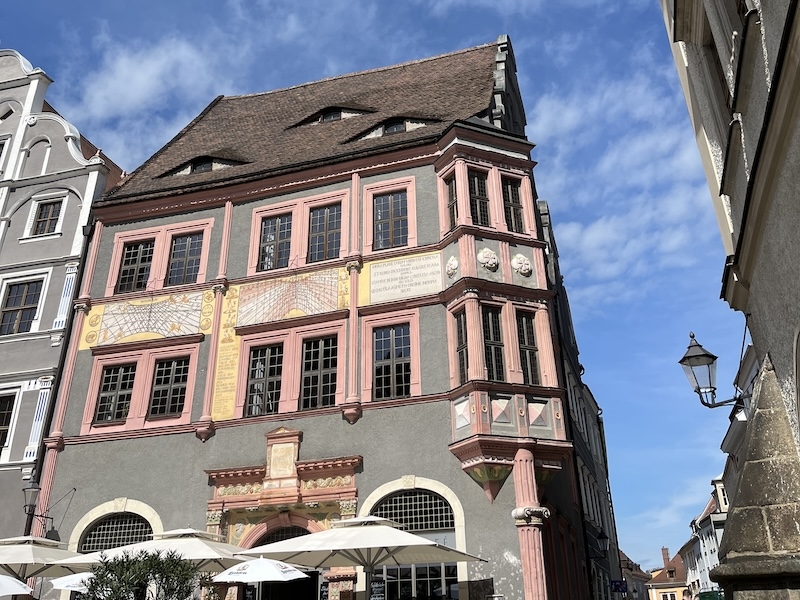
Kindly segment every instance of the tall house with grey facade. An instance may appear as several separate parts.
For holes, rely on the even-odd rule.
[[[730,455],[724,478],[730,505],[719,554],[720,564],[709,575],[725,589],[726,598],[751,600],[794,596],[800,588],[800,566],[796,516],[800,511],[800,432],[798,428],[798,394],[800,311],[800,260],[798,195],[800,190],[800,52],[800,18],[796,1],[739,0],[735,1],[660,0],[675,61],[706,174],[727,258],[722,270],[722,299],[744,315],[752,341],[752,351],[743,352],[731,405],[730,427],[722,446]],[[724,361],[736,361],[740,348],[713,349]]]
[[[420,534],[487,559],[487,563],[386,566],[378,572],[388,598],[584,598],[608,593],[592,583],[579,482],[565,415],[570,410],[561,371],[544,233],[538,211],[524,112],[511,42],[503,35],[496,42],[432,58],[253,95],[217,98],[170,142],[94,206],[92,236],[57,408],[48,439],[40,505],[76,489],[70,506],[57,507],[61,538],[78,552],[100,550],[188,524],[246,548],[327,528],[336,520],[369,515],[387,517]],[[272,598],[314,597],[323,586],[331,600],[364,590],[355,572],[325,572],[270,593]],[[598,506],[611,501],[600,492],[593,499]],[[607,535],[614,540],[613,521],[605,521]]]
[[[14,50],[0,50],[0,491],[0,538],[23,534],[26,524],[22,489],[36,472],[42,438],[52,407],[52,396],[67,333],[85,242],[84,231],[93,201],[102,195],[107,181],[120,171],[44,101],[51,79]]]

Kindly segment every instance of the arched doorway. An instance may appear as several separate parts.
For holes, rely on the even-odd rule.
[[[255,586],[247,586],[244,591],[244,600],[296,600],[301,598],[314,600],[318,597],[319,583],[319,573],[314,571],[308,571],[308,579],[302,579],[289,582],[263,582]],[[275,529],[260,538],[254,546],[259,546],[275,542],[302,536],[311,533],[306,529],[296,525],[291,525]]]

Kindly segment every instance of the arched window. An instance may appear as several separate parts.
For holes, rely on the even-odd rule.
[[[406,530],[448,546],[455,547],[455,521],[452,507],[442,496],[428,490],[413,489],[393,493],[385,497],[376,504],[371,511],[371,515],[383,517],[402,524]],[[386,600],[396,600],[409,598],[426,599],[441,598],[458,599],[458,576],[455,562],[443,564],[422,564],[393,567],[384,567],[382,574],[380,568],[376,571],[376,576],[382,576],[386,586]]]
[[[86,532],[78,547],[78,552],[85,553],[105,550],[152,539],[153,531],[148,521],[140,515],[128,512],[121,512],[112,514],[104,517],[95,522]]]
[[[299,537],[311,533],[304,528],[297,526],[289,526],[280,528],[269,533],[258,541],[254,546],[259,546],[288,539]]]

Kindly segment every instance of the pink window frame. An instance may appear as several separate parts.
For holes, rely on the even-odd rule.
[[[510,232],[507,224],[505,218],[502,183],[503,178],[519,181],[520,187],[520,200],[522,207],[524,229],[524,233],[519,233],[511,232],[515,235],[525,235],[538,238],[535,223],[531,221],[534,213],[534,208],[530,178],[521,173],[504,169],[497,169],[497,180],[499,192],[500,216],[500,222],[498,225],[498,229]]]
[[[383,253],[393,249],[417,246],[416,205],[415,177],[409,176],[365,185],[363,193],[364,200],[363,221],[363,255],[370,255],[374,253]],[[385,194],[403,191],[407,193],[407,206],[408,234],[406,246],[398,246],[393,248],[373,249],[374,237],[374,198]]]
[[[492,229],[498,229],[500,224],[505,222],[503,216],[498,223],[498,212],[497,191],[500,189],[499,180],[496,173],[497,169],[484,164],[467,162],[465,166],[464,173],[463,190],[465,188],[464,203],[466,210],[463,218],[458,220],[477,227]],[[489,212],[489,225],[474,225],[470,208],[469,185],[469,171],[477,171],[485,174],[487,178],[487,192]],[[501,197],[499,206],[501,212],[503,212],[502,199]]]
[[[343,259],[348,255],[349,249],[350,221],[349,190],[339,190],[339,191],[307,197],[298,201],[298,208],[300,217],[297,229],[298,249],[298,266],[304,266],[308,264],[322,264],[336,259],[328,259],[307,263],[310,226],[309,222],[311,210],[333,204],[340,203],[342,208],[341,223],[341,235],[339,259]],[[295,239],[294,223],[292,241]]]
[[[440,237],[443,237],[452,231],[450,224],[448,206],[448,192],[446,180],[453,176],[456,180],[456,199],[457,213],[456,226],[463,223],[463,211],[459,202],[460,196],[458,187],[459,183],[457,164],[453,163],[441,171],[437,178],[437,185],[439,202],[438,202],[440,225]]]
[[[125,244],[151,238],[155,240],[154,247],[154,254],[148,282],[147,291],[159,290],[167,288],[178,288],[182,286],[165,286],[172,238],[176,236],[201,232],[203,236],[203,243],[200,266],[195,284],[205,283],[210,243],[210,237],[214,222],[213,218],[205,219],[126,232],[116,232],[114,239],[110,268],[105,293],[106,297],[123,294],[114,294],[121,268],[121,260]],[[124,294],[142,293],[142,289],[134,292],[125,292]]]
[[[421,396],[421,353],[419,319],[419,309],[410,310],[378,315],[362,317],[361,324],[362,350],[362,402],[393,402],[393,399],[383,400],[373,400],[373,382],[374,356],[372,344],[373,340],[373,329],[408,323],[410,328],[411,344],[411,375],[410,398]]]
[[[286,330],[266,332],[243,336],[241,342],[241,348],[236,390],[235,414],[241,418],[246,418],[244,414],[250,355],[252,348],[283,342],[284,361],[281,378],[281,391],[278,414],[310,412],[317,409],[299,410],[302,372],[302,350],[304,340],[337,335],[337,387],[335,405],[343,404],[345,400],[345,340],[345,320],[333,322],[307,325]]]
[[[81,435],[141,430],[151,428],[186,424],[190,423],[198,356],[198,344],[184,344],[162,348],[135,350],[95,357],[89,382],[89,390],[81,427]],[[189,377],[187,382],[186,397],[182,413],[175,417],[160,417],[153,419],[146,418],[150,402],[153,376],[156,361],[180,357],[189,357]],[[100,385],[104,368],[129,363],[136,363],[136,371],[129,412],[125,421],[113,424],[95,424],[94,422]]]
[[[276,204],[268,205],[254,209],[252,215],[250,244],[247,269],[247,276],[285,271],[291,268],[299,258],[299,249],[302,243],[297,233],[301,216],[297,200],[293,200]],[[292,214],[292,230],[290,238],[290,253],[289,266],[263,271],[258,271],[258,263],[260,247],[261,221],[265,218],[277,216],[285,214]]]

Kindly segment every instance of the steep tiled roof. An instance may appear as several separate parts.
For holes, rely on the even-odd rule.
[[[664,568],[653,577],[649,582],[651,584],[659,584],[674,583],[677,585],[682,585],[686,580],[686,575],[683,560],[680,554],[676,554],[672,559],[668,561]],[[673,571],[673,577],[670,577],[670,571]]]
[[[439,136],[453,123],[485,112],[491,107],[497,44],[488,44],[453,53],[394,66],[341,76],[265,93],[217,98],[170,142],[133,173],[100,203],[111,204],[167,194],[174,194],[252,180],[266,176],[426,142]],[[200,156],[223,157],[231,154],[233,148],[238,159],[246,162],[222,169],[186,175],[167,175]],[[426,126],[395,134],[359,139],[388,120],[404,118],[425,122]],[[361,112],[358,116],[322,123],[308,122],[309,118],[332,107]]]

